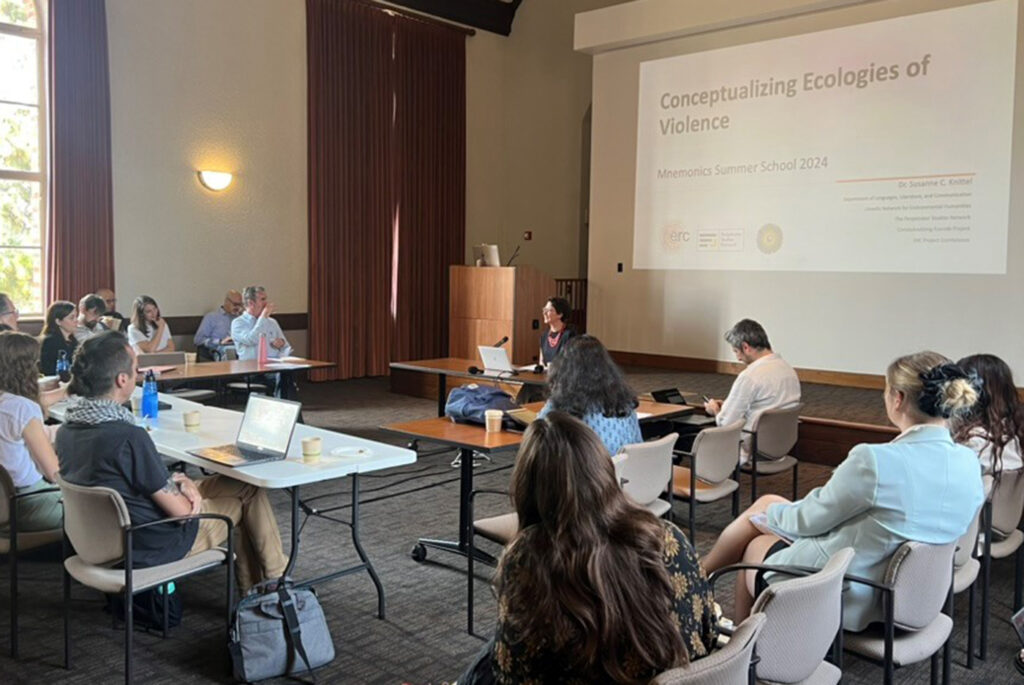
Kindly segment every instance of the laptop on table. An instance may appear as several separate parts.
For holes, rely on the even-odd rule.
[[[237,467],[285,459],[291,439],[301,408],[302,403],[250,394],[235,444],[187,451],[191,454],[226,466]]]
[[[504,347],[494,347],[480,345],[478,349],[484,369],[486,375],[516,374],[517,372],[512,366],[509,359],[507,351]]]

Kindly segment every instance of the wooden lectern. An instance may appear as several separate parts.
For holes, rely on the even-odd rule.
[[[542,309],[547,299],[555,295],[555,283],[553,278],[531,266],[499,267],[450,266],[449,345],[449,356],[464,359],[479,359],[477,345],[492,345],[507,335],[509,339],[505,346],[514,365],[524,365],[535,363],[539,352],[539,341],[542,324]]]

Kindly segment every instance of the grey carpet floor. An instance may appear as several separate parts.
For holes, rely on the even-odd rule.
[[[317,674],[319,683],[441,683],[453,681],[482,643],[465,633],[465,559],[432,550],[424,563],[413,562],[409,553],[418,536],[453,537],[456,531],[458,499],[457,472],[449,466],[452,453],[422,457],[415,465],[363,478],[362,538],[387,592],[387,620],[376,619],[376,597],[368,576],[359,573],[317,587],[337,646],[337,659]],[[22,658],[15,663],[6,655],[10,628],[0,620],[0,683],[112,683],[122,680],[122,633],[112,628],[98,595],[77,586],[72,614],[74,667],[69,672],[62,669],[60,579],[57,554],[37,554],[21,566]],[[136,683],[229,682],[223,623],[223,576],[218,572],[180,582],[185,604],[185,622],[165,640],[154,634],[136,634]],[[389,394],[385,378],[307,385],[301,391],[307,423],[397,444],[377,428],[384,423],[433,416],[435,402]],[[1007,620],[1011,611],[1013,562],[995,562],[990,657],[970,672],[960,665],[964,658],[966,597],[958,597],[952,681],[958,683],[1008,683],[1020,680],[1010,663],[1018,644]],[[297,577],[309,577],[356,560],[346,527],[311,518],[303,528]],[[876,391],[843,391],[805,384],[805,398],[811,413],[857,421],[884,422],[879,395]],[[630,369],[630,381],[638,391],[674,386],[720,396],[729,390],[730,377],[704,374],[678,374]],[[697,549],[705,553],[730,519],[728,503],[701,506],[698,511]],[[506,488],[513,454],[508,452],[477,468],[477,487]],[[476,612],[478,631],[494,626],[495,606],[487,587],[487,567],[478,567]],[[338,481],[303,489],[304,497],[325,495],[315,505],[322,508],[347,504],[350,482]],[[880,668],[847,656],[844,683],[881,683]],[[827,480],[828,469],[808,465],[801,469],[801,492]],[[283,492],[270,493],[285,540],[289,533],[288,500]],[[898,670],[897,683],[927,683],[927,664]],[[506,511],[509,505],[499,497],[482,498],[478,507],[480,516]],[[764,481],[770,490],[787,494],[788,476]],[[6,611],[9,585],[6,573],[0,574],[0,606]],[[725,608],[731,605],[731,589],[720,587],[719,598]],[[676,504],[676,514],[685,521],[686,504]]]

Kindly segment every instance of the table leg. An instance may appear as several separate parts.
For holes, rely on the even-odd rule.
[[[467,555],[469,546],[469,537],[473,523],[469,514],[470,496],[473,489],[473,449],[460,448],[460,491],[459,514],[459,528],[458,541],[452,541],[436,539],[420,538],[412,554],[414,560],[421,561],[426,558],[426,548],[431,548],[463,555]],[[486,563],[495,564],[494,557],[476,548],[474,558]]]
[[[359,528],[360,515],[359,508],[359,474],[352,474],[352,520],[351,529],[353,544],[370,577],[376,588],[378,596],[378,616],[380,620],[385,620],[386,604],[384,589],[381,582],[373,566],[365,552],[361,544]]]
[[[441,417],[445,416],[445,410],[447,398],[447,376],[443,373],[438,374],[438,393],[437,404],[438,411],[437,415]]]
[[[291,498],[291,521],[290,544],[289,560],[286,568],[285,575],[290,576],[297,558],[299,545],[299,524],[300,508],[299,487],[296,486],[289,489]]]

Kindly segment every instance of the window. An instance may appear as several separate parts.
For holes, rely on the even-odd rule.
[[[46,218],[46,152],[47,134],[45,98],[45,21],[43,0],[0,0],[0,94],[0,292],[8,293],[23,315],[41,315],[43,311],[44,249]]]

